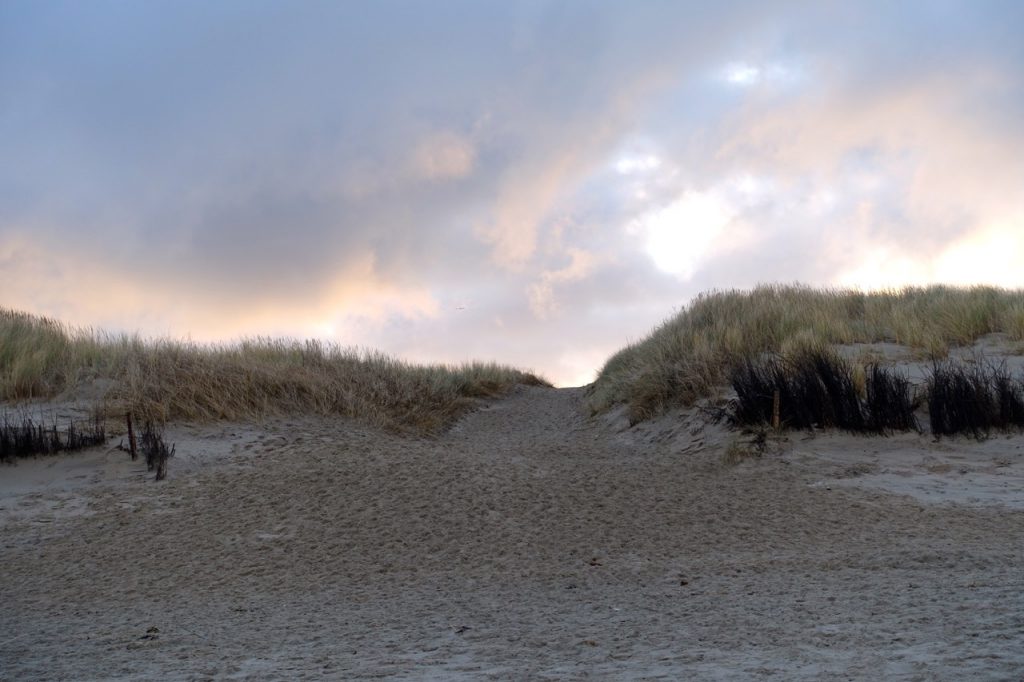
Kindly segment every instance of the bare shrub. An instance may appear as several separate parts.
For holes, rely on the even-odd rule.
[[[155,480],[160,481],[166,477],[167,469],[167,461],[176,453],[174,444],[169,449],[163,438],[163,429],[155,426],[152,421],[146,421],[141,434],[141,448],[146,460],[148,471],[155,471]]]
[[[13,423],[6,416],[0,428],[0,461],[11,461],[16,458],[55,454],[61,452],[78,450],[106,443],[105,425],[98,416],[91,421],[77,423],[73,420],[69,421],[68,426],[62,430],[56,423],[48,427],[29,418]]]

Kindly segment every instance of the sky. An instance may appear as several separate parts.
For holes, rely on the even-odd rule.
[[[643,336],[700,292],[776,282],[873,289],[932,283],[1024,285],[1024,3],[978,1],[738,2],[261,1],[0,0],[0,305],[101,329],[220,343],[254,336],[317,338],[387,352],[418,363],[494,360],[536,370],[559,385],[588,384],[610,354]]]

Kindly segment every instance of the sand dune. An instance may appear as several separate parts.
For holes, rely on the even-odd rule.
[[[179,444],[169,480],[158,484],[116,450],[20,463],[0,469],[3,579],[0,583],[0,677],[7,679],[780,679],[1019,679],[1024,672],[1024,437],[934,443],[927,435],[882,438],[795,434],[771,445],[766,456],[727,466],[721,458],[731,433],[690,410],[631,428],[613,417],[586,417],[581,389],[520,388],[510,397],[468,416],[438,440],[399,437],[339,419],[273,420],[261,425],[174,426],[167,435]]]

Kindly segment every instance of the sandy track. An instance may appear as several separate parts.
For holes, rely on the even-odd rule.
[[[1024,674],[1024,511],[1004,506],[935,505],[873,489],[816,485],[822,474],[796,457],[774,456],[732,467],[721,464],[721,433],[692,416],[667,431],[617,431],[609,421],[584,417],[580,389],[521,389],[511,397],[470,415],[440,440],[407,439],[344,422],[308,419],[269,423],[257,431],[221,427],[206,434],[179,428],[181,461],[172,461],[172,479],[157,485],[136,471],[77,490],[73,512],[62,515],[44,503],[57,492],[5,498],[0,589],[0,678],[9,679],[381,678],[466,679],[1021,679]],[[42,504],[47,514],[13,514]]]

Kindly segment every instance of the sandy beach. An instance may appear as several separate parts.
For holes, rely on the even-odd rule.
[[[763,457],[723,463],[724,444],[737,435],[693,409],[633,427],[614,416],[589,417],[582,389],[519,388],[512,396],[471,414],[439,439],[401,437],[342,420],[272,420],[260,425],[176,426],[167,432],[178,448],[168,481],[159,483],[118,449],[20,462],[0,469],[3,562],[0,676],[5,679],[855,679],[1018,679],[1024,671],[1024,437],[942,441],[916,434],[885,438],[797,433],[771,443]]]
[[[250,1],[0,0],[0,682],[417,681],[1024,682],[1024,0],[863,2]]]

